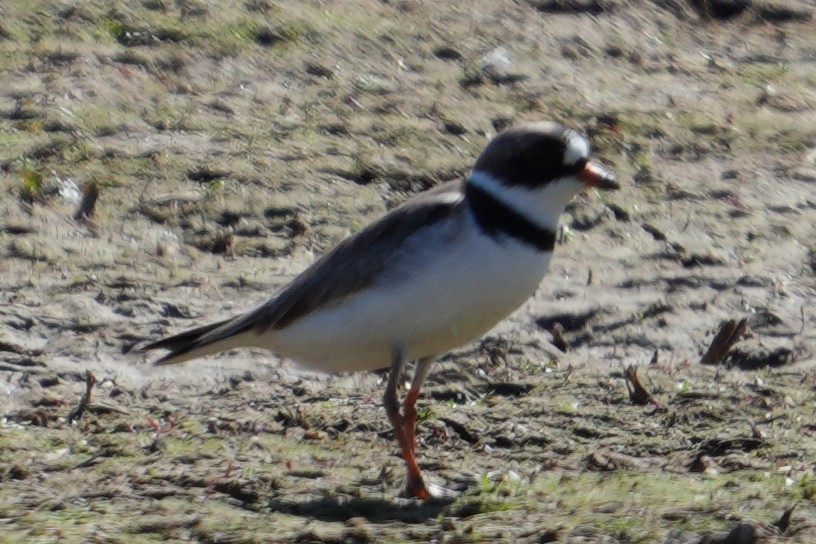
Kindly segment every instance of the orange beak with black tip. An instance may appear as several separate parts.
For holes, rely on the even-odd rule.
[[[601,189],[614,190],[620,189],[620,186],[611,170],[596,162],[588,161],[578,177],[584,182],[587,187],[596,187]]]

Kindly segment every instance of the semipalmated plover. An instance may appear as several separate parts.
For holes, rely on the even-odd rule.
[[[242,315],[181,333],[146,346],[144,350],[167,348],[171,352],[154,363],[160,365],[173,364],[238,347],[263,347],[310,368],[334,373],[391,367],[383,402],[407,466],[406,495],[423,499],[431,496],[417,463],[415,453],[416,401],[432,361],[439,355],[478,338],[511,313],[533,294],[547,269],[554,248],[559,217],[572,197],[585,187],[618,188],[613,175],[602,166],[589,160],[589,143],[581,133],[551,121],[521,124],[496,136],[481,154],[467,179],[442,185],[413,197],[341,243],[309,267],[271,299]],[[405,363],[416,360],[413,379],[400,413],[397,390]]]

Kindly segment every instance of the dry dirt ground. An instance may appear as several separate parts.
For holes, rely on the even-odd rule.
[[[0,542],[478,542],[731,543],[816,541],[816,310],[811,303],[816,289],[816,6],[813,2],[755,3],[733,18],[721,19],[723,2],[670,0],[281,1],[149,0],[4,0],[0,13]],[[599,157],[617,171],[624,188],[615,194],[583,194],[568,211],[550,275],[530,302],[479,345],[467,346],[437,364],[420,401],[419,458],[431,481],[460,491],[459,498],[422,504],[400,498],[405,472],[381,405],[381,375],[328,376],[305,374],[268,353],[234,352],[172,369],[153,369],[133,345],[238,312],[267,297],[322,252],[412,193],[465,174],[489,136],[515,121],[550,118],[585,129]],[[747,319],[747,330],[715,365],[699,363],[723,321]],[[624,372],[631,364],[652,398],[638,404],[630,399]],[[77,212],[82,192],[99,194],[95,208]],[[78,413],[90,371],[95,379],[84,413]],[[557,322],[569,351],[555,347]]]

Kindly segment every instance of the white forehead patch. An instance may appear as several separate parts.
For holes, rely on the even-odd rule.
[[[565,151],[564,162],[567,165],[572,165],[583,159],[587,159],[589,155],[589,143],[586,138],[576,131],[568,130],[565,136],[566,136],[567,147]]]

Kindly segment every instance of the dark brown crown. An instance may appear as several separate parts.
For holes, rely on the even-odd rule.
[[[575,130],[553,122],[539,122],[518,125],[498,135],[491,141],[475,163],[473,170],[489,174],[503,184],[530,187],[539,187],[556,179],[579,174],[587,163],[589,146],[585,137]]]

